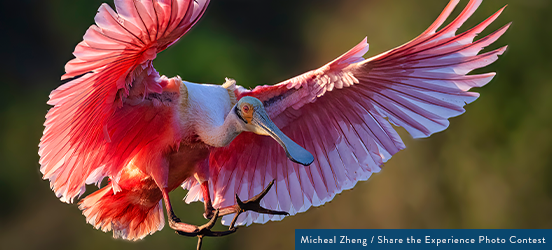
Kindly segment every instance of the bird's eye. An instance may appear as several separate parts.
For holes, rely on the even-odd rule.
[[[250,108],[248,105],[244,105],[242,108],[242,109],[244,113],[248,113],[250,109]]]

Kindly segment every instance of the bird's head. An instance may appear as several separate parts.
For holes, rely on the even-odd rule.
[[[243,130],[246,131],[261,135],[269,136],[276,140],[284,149],[288,158],[292,161],[306,166],[310,165],[314,160],[313,155],[293,141],[283,133],[280,130],[272,121],[266,112],[262,102],[256,98],[247,96],[240,99],[234,107],[234,111],[243,126]]]

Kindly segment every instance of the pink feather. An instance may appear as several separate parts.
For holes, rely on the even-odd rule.
[[[232,206],[234,193],[238,193],[241,199],[249,199],[257,192],[238,192],[243,189],[260,190],[273,178],[277,181],[273,189],[263,200],[266,208],[286,211],[292,214],[305,211],[311,206],[320,206],[342,191],[353,187],[358,181],[368,179],[372,173],[379,171],[382,164],[405,146],[391,124],[404,127],[414,138],[425,137],[448,128],[448,119],[463,113],[465,104],[473,102],[480,94],[467,91],[473,87],[481,87],[490,81],[495,74],[467,75],[471,71],[491,64],[505,51],[506,47],[478,55],[481,50],[496,41],[508,28],[509,24],[473,43],[474,38],[501,14],[503,8],[477,26],[457,36],[456,31],[475,11],[480,4],[480,0],[471,0],[462,13],[446,27],[438,31],[459,1],[453,0],[431,26],[419,36],[406,44],[366,60],[362,57],[368,49],[366,39],[342,56],[320,68],[272,86],[260,86],[250,91],[238,90],[239,97],[253,96],[263,101],[268,114],[283,132],[314,155],[315,163],[306,167],[290,162],[279,145],[271,139],[250,133],[242,133],[228,147],[214,149],[211,154],[210,168],[215,196],[214,207]],[[269,220],[280,220],[280,216],[264,216],[252,217],[248,214],[237,219],[240,224],[263,223]],[[251,155],[258,157],[257,161],[249,159]]]
[[[163,143],[157,139],[170,123],[157,119],[147,118],[155,114],[166,112],[170,121],[170,112],[161,108],[146,105],[138,106],[121,106],[125,99],[140,96],[144,96],[148,93],[161,93],[167,83],[167,79],[159,76],[151,64],[157,53],[163,50],[180,38],[199,19],[209,1],[176,0],[148,1],[116,0],[117,14],[106,4],[101,5],[95,18],[96,24],[91,26],[75,49],[76,58],[66,64],[66,73],[61,79],[75,78],[51,92],[49,104],[55,106],[47,113],[44,133],[39,148],[41,171],[46,179],[50,179],[52,188],[63,201],[72,202],[75,197],[83,194],[86,181],[98,182],[105,176],[113,177],[147,144],[156,141]],[[118,145],[129,145],[122,148]]]

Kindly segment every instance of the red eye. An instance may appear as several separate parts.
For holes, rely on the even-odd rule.
[[[246,106],[242,106],[244,107],[242,108],[244,113],[248,113],[250,109],[249,106],[245,105]]]

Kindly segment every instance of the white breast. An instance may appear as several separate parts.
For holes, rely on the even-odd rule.
[[[181,110],[181,127],[188,132],[183,134],[189,134],[191,128],[201,137],[203,133],[208,133],[209,129],[223,125],[225,119],[232,107],[231,101],[227,90],[219,85],[203,84],[199,84],[187,82],[183,82],[187,89],[188,94],[187,102],[182,106],[187,108]]]

